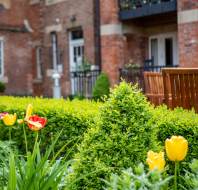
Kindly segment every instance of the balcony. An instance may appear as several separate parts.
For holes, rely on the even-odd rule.
[[[126,20],[140,18],[148,16],[157,15],[167,13],[176,12],[177,8],[177,0],[119,0],[120,13],[120,19],[122,20]]]

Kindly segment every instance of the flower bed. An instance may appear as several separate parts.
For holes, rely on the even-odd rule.
[[[15,151],[15,156],[13,152],[12,144],[5,145],[0,142],[0,185],[14,187],[23,187],[27,188],[25,182],[47,189],[56,189],[77,190],[83,189],[87,190],[104,189],[110,190],[157,189],[185,189],[189,190],[198,188],[198,160],[192,161],[198,157],[198,115],[191,111],[186,111],[182,109],[177,109],[173,111],[169,110],[164,106],[156,108],[152,107],[147,101],[143,94],[135,87],[123,82],[113,90],[108,100],[103,103],[98,103],[85,100],[81,101],[54,100],[38,98],[24,98],[0,97],[0,125],[1,129],[0,134],[1,140],[9,140],[9,143],[13,141],[17,147],[19,152]],[[11,159],[4,161],[5,155]],[[27,178],[22,179],[27,172],[28,174]],[[3,146],[7,148],[3,154]],[[1,175],[4,170],[6,171],[5,175]],[[36,179],[31,181],[33,177],[39,177]],[[25,109],[29,103],[28,110]],[[71,158],[72,162],[68,162]]]
[[[94,122],[94,118],[97,116],[99,108],[101,104],[99,103],[83,100],[84,101],[76,100],[71,101],[62,99],[60,100],[47,99],[37,98],[24,98],[4,97],[0,96],[0,112],[8,112],[13,114],[16,113],[18,119],[24,118],[27,105],[31,103],[33,106],[33,110],[34,114],[48,119],[46,126],[41,132],[40,136],[41,140],[41,145],[40,145],[42,152],[53,140],[55,134],[59,131],[63,131],[61,136],[55,147],[54,152],[56,152],[64,145],[68,143],[67,149],[71,151],[68,156],[68,159],[72,157],[73,154],[76,150],[76,145],[82,141],[83,137],[83,133],[86,131],[90,124]],[[22,125],[16,123],[12,128],[11,135],[13,140],[16,144],[20,152],[24,154],[25,152],[24,134]],[[1,140],[5,140],[9,139],[9,127],[4,127],[2,122],[0,122],[0,128],[1,126],[0,135]],[[34,140],[34,136],[26,127],[26,131],[29,147],[31,151],[33,148]]]

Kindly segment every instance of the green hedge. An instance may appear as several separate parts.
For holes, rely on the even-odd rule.
[[[39,135],[41,139],[41,149],[43,149],[51,143],[55,134],[63,129],[63,132],[55,148],[55,151],[59,150],[61,147],[68,143],[68,145],[65,153],[68,154],[68,158],[71,158],[76,149],[75,145],[81,142],[82,138],[82,134],[86,131],[88,126],[94,121],[95,116],[97,116],[100,103],[93,102],[85,100],[81,101],[79,100],[75,100],[71,101],[62,99],[60,100],[47,99],[37,98],[22,98],[6,97],[0,96],[0,112],[17,113],[18,118],[24,118],[25,113],[27,105],[30,103],[33,105],[33,110],[34,114],[38,114],[40,116],[46,117],[48,121],[46,127],[39,132]],[[16,144],[21,152],[24,153],[25,151],[24,135],[23,134],[22,126],[16,126],[12,130],[12,139]],[[8,131],[8,127],[4,126],[2,121],[0,121],[0,136],[1,140],[6,140],[9,138]],[[30,131],[26,126],[26,131],[28,139],[28,145],[31,150],[33,148],[34,138],[34,132]]]
[[[166,139],[171,137],[173,135],[180,135],[184,137],[188,140],[189,146],[189,150],[187,156],[185,160],[187,162],[191,162],[193,159],[198,158],[198,116],[194,111],[190,111],[182,109],[183,108],[178,108],[172,111],[168,109],[167,108],[166,106],[162,106],[153,110],[153,119],[152,117],[155,127],[156,125],[156,139],[159,144],[162,148],[164,148],[164,144]]]
[[[149,121],[152,116],[149,105],[144,96],[136,87],[123,82],[118,86],[117,86],[111,94],[109,99],[105,103],[101,110],[98,118],[97,125],[92,127],[85,136],[83,142],[79,148],[79,152],[75,156],[76,163],[73,165],[74,173],[70,175],[70,180],[78,179],[82,176],[84,177],[80,180],[71,188],[76,189],[97,189],[103,189],[104,183],[101,179],[103,178],[107,179],[110,175],[111,172],[119,173],[124,168],[130,167],[137,163],[144,162],[146,158],[147,151],[152,148],[155,148],[155,144],[152,140],[152,127]]]

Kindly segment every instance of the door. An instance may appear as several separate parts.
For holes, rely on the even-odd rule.
[[[154,36],[151,36],[149,39],[149,55],[150,59],[153,58],[154,66],[165,66],[169,67],[178,65],[177,39],[177,37],[176,33],[169,33],[167,34],[162,34]]]
[[[70,64],[71,80],[71,91],[72,95],[74,95],[78,93],[78,77],[76,76],[76,72],[80,70],[82,66],[84,57],[84,42],[83,35],[81,30],[76,30],[78,31],[74,31],[70,32],[69,37],[70,60]]]

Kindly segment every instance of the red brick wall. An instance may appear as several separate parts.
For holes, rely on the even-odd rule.
[[[4,41],[4,79],[9,80],[6,83],[6,94],[25,95],[29,95],[33,93],[32,82],[33,78],[32,73],[32,43],[31,34],[29,33],[17,32],[3,31],[0,29],[0,36],[3,37]],[[0,11],[0,28],[3,26],[12,27],[23,28],[23,24],[25,19],[27,19],[27,10],[29,5],[28,1],[20,0],[12,0],[10,9],[6,10]]]
[[[198,26],[198,22],[196,23],[181,24],[178,26],[179,44],[179,58],[180,66],[185,67],[198,67]]]
[[[114,23],[114,24],[117,23],[121,23],[119,22],[118,5],[118,1],[116,0],[100,0],[100,4],[101,16],[101,25],[105,24]]]
[[[102,68],[103,72],[107,73],[109,77],[112,86],[118,82],[119,80],[119,68],[124,62],[124,54],[125,38],[120,34],[113,34],[111,35],[102,35],[101,38],[101,52],[102,60],[101,58],[102,64]],[[118,16],[118,5],[117,0],[101,0],[100,3],[101,26],[102,26],[110,24],[120,24]]]
[[[148,38],[137,34],[128,34],[127,37],[127,41],[125,49],[125,64],[128,64],[130,60],[134,62],[133,63],[141,65],[144,63],[145,59],[148,59]]]
[[[193,22],[183,23],[178,24],[178,32],[179,50],[179,62],[180,66],[185,67],[198,67],[198,21]],[[178,1],[178,10],[180,11],[187,10],[198,9],[198,1],[196,0],[186,1],[188,0],[182,0]]]
[[[28,2],[29,1],[21,0],[11,0],[11,8],[7,10],[0,11],[0,23],[2,24],[19,25],[23,24],[23,20],[26,16],[26,10]]]
[[[60,3],[54,4],[49,6],[45,6],[44,11],[44,25],[45,27],[53,25],[56,25],[56,17],[61,22],[57,23],[62,25],[62,31],[58,31],[58,47],[62,52],[63,58],[62,56],[63,66],[63,74],[61,78],[62,96],[66,96],[71,94],[70,89],[69,54],[69,30],[80,27],[82,28],[84,34],[85,46],[85,58],[93,65],[95,61],[95,55],[94,32],[94,21],[93,4],[93,0],[73,0],[71,1],[67,1]],[[44,33],[44,55],[45,71],[50,68],[50,63],[51,63],[49,55],[49,49],[51,45],[50,33]],[[44,83],[44,91],[45,95],[52,96],[52,88],[53,82],[51,78],[45,74]],[[75,17],[75,21],[71,21],[73,16]]]
[[[32,66],[31,53],[31,40],[29,35],[27,34],[21,33],[1,32],[0,31],[0,36],[3,36],[4,40],[4,77],[8,78],[8,83],[6,83],[6,94],[23,95],[28,95],[32,94],[32,71],[31,64]]]
[[[133,63],[138,64],[143,64],[145,59],[148,58],[147,50],[148,38],[136,33],[137,34],[127,34],[127,35],[120,33],[121,34],[103,35],[101,37],[101,41],[102,47],[101,45],[102,51],[101,49],[102,59],[102,70],[106,73],[107,73],[110,79],[111,83],[112,86],[117,83],[119,82],[119,69],[123,67],[124,64],[128,64],[130,60],[133,60]],[[118,1],[116,0],[102,0],[100,1],[101,5],[101,26],[104,26],[110,24],[116,24],[121,25],[124,24],[120,22],[119,18],[119,14]]]
[[[101,43],[102,64],[102,68],[103,72],[107,73],[108,75],[112,86],[117,83],[118,83],[119,79],[119,69],[124,63],[124,45],[125,45],[124,41],[124,37],[117,35],[112,35],[110,36],[102,36]]]
[[[184,10],[194,9],[198,8],[198,1],[196,0],[179,0],[177,1],[178,3],[178,9],[179,11]]]

